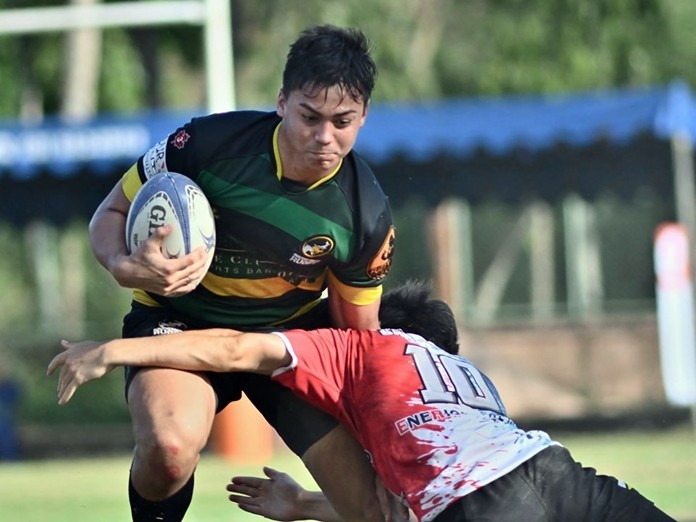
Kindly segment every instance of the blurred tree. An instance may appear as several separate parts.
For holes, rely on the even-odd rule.
[[[488,94],[538,93],[632,85],[660,84],[679,76],[696,85],[696,74],[691,66],[696,50],[696,37],[691,29],[696,19],[696,3],[689,0],[345,0],[341,2],[274,0],[231,0],[238,104],[245,107],[271,107],[277,94],[287,47],[304,27],[321,22],[360,27],[371,37],[380,71],[375,100],[429,99]],[[98,101],[99,111],[131,111],[152,107],[202,107],[204,103],[202,32],[199,27],[179,25],[150,28],[104,30]],[[62,99],[64,34],[48,33],[36,35],[0,36],[0,118],[59,113]],[[0,9],[68,4],[69,0],[0,0]]]
[[[666,0],[497,0],[489,2],[467,2],[467,10],[459,20],[449,17],[448,41],[439,54],[443,96],[468,94],[497,94],[551,92],[667,82],[675,71],[670,70],[667,59],[673,43]]]
[[[666,7],[672,38],[672,43],[667,55],[663,56],[664,61],[668,64],[672,76],[683,78],[692,86],[696,86],[696,70],[693,66],[696,56],[696,33],[693,29],[696,18],[696,3],[692,0],[666,0]]]

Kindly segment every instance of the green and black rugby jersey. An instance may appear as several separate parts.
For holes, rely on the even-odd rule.
[[[309,188],[281,178],[276,134],[282,121],[274,112],[240,111],[195,118],[148,151],[123,177],[122,186],[130,201],[146,180],[164,171],[178,172],[189,176],[202,188],[214,210],[217,239],[215,255],[208,273],[197,289],[186,296],[167,299],[136,290],[134,297],[139,303],[169,307],[194,320],[235,327],[256,327],[278,325],[311,309],[318,301],[329,280],[345,300],[357,304],[369,304],[380,297],[382,281],[390,268],[394,237],[394,229],[387,199],[370,168],[355,152],[348,153],[335,173]]]

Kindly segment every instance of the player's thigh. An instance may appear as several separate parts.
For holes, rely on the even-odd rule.
[[[588,494],[586,487],[577,481],[578,465],[568,457],[565,449],[553,446],[547,448],[500,477],[454,502],[435,518],[436,522],[458,522],[462,521],[481,522],[516,522],[521,521],[550,522],[558,520],[565,522],[583,522],[587,520]]]
[[[136,441],[145,440],[158,440],[158,437],[173,436],[190,445],[192,450],[200,450],[205,444],[211,429],[216,407],[216,397],[213,389],[204,374],[164,368],[143,368],[135,374],[128,388],[128,405],[132,420],[134,434]]]
[[[553,446],[541,452],[520,468],[532,470],[531,479],[553,518],[568,521],[576,520],[580,522],[587,520],[621,522],[666,522],[674,520],[656,508],[653,503],[614,477],[597,474],[595,468],[585,467],[575,461],[568,450],[560,446]]]
[[[334,429],[316,442],[302,456],[303,462],[336,511],[348,520],[381,520],[382,518],[375,486],[374,472],[363,449],[344,426],[338,424]]]
[[[602,475],[597,475],[594,481],[594,487],[595,491],[592,497],[590,516],[591,520],[603,520],[615,522],[677,522],[673,518],[663,512],[651,501],[634,489],[614,477]]]

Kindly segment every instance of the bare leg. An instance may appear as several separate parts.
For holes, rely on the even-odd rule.
[[[302,457],[303,462],[335,510],[346,521],[364,522],[371,521],[384,521],[376,493],[374,472],[363,450],[344,426],[339,425],[310,447]]]
[[[142,369],[134,378],[130,386],[128,395],[129,407],[132,419],[135,447],[131,473],[132,486],[143,498],[154,501],[166,499],[178,491],[187,483],[200,459],[200,452],[207,442],[215,413],[215,394],[206,378],[198,374],[177,370],[159,369]]]

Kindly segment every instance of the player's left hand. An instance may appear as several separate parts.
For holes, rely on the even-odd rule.
[[[79,386],[85,383],[100,378],[114,368],[104,362],[103,353],[103,343],[94,341],[86,341],[75,343],[62,340],[61,344],[64,351],[53,358],[47,367],[47,375],[51,376],[57,368],[61,368],[57,386],[58,404],[63,405],[70,400]]]
[[[283,521],[297,520],[299,515],[295,507],[300,501],[300,497],[307,491],[287,474],[265,466],[263,470],[267,478],[244,476],[234,476],[225,489],[232,493],[229,497],[230,501],[237,503],[240,509],[272,520]]]

